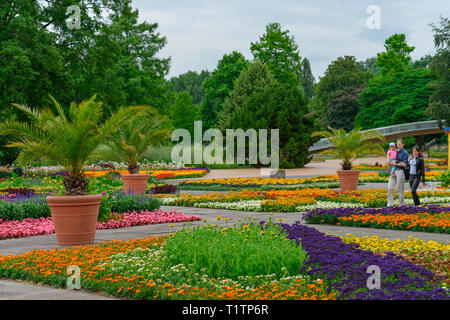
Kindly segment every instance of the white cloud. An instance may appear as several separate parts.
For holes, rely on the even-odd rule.
[[[159,23],[158,33],[167,37],[168,43],[158,56],[173,58],[169,77],[192,70],[200,71],[204,69],[213,70],[222,56],[235,50],[242,52],[247,58],[251,58],[250,42],[256,42],[265,31],[265,26],[271,22],[279,22],[283,29],[288,29],[295,38],[299,46],[301,56],[309,59],[316,79],[323,74],[328,64],[339,56],[352,55],[361,60],[374,56],[383,50],[384,39],[395,33],[406,33],[408,44],[417,47],[412,55],[413,59],[418,59],[424,55],[434,53],[431,29],[428,24],[437,22],[440,15],[450,17],[450,8],[445,0],[431,0],[427,1],[415,0],[348,0],[344,1],[326,0],[317,1],[311,0],[281,0],[276,2],[267,0],[170,0],[162,1],[134,0],[132,5],[140,11],[140,21],[146,20]],[[378,5],[381,10],[381,30],[369,30],[366,26],[367,13],[366,8],[370,5]]]

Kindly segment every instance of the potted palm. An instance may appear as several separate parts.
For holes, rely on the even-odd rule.
[[[140,117],[119,127],[115,134],[111,136],[106,144],[106,152],[112,157],[118,159],[127,163],[127,167],[129,174],[121,174],[124,184],[124,188],[127,193],[145,194],[149,175],[139,173],[140,168],[139,163],[141,161],[151,145],[159,143],[170,137],[170,130],[166,129],[160,129],[160,124],[158,112],[152,107],[142,107],[146,112]]]
[[[12,121],[0,123],[0,135],[9,135],[14,137],[14,142],[7,146],[12,147],[18,147],[22,149],[18,162],[25,163],[35,159],[46,159],[64,166],[69,173],[63,181],[65,191],[63,195],[52,195],[47,198],[54,224],[57,242],[62,245],[73,245],[93,243],[95,238],[96,226],[102,194],[88,194],[88,177],[82,173],[82,169],[93,151],[115,131],[117,127],[139,115],[139,110],[135,108],[122,108],[105,121],[101,123],[102,113],[102,102],[95,102],[95,96],[79,104],[71,103],[70,108],[64,109],[51,97],[56,113],[49,108],[37,110],[20,105],[13,105],[28,116],[29,122],[22,122]]]
[[[326,138],[333,146],[329,153],[342,160],[341,166],[343,170],[337,170],[341,189],[341,191],[348,191],[357,190],[357,186],[360,172],[359,170],[352,170],[352,162],[359,157],[371,154],[382,154],[383,150],[380,144],[384,141],[384,137],[378,130],[363,131],[359,128],[355,128],[347,133],[343,128],[338,130],[328,127],[330,131],[313,132],[312,136],[318,136]]]

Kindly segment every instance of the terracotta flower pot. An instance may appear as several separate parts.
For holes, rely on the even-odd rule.
[[[122,174],[121,176],[124,183],[124,188],[127,193],[131,192],[137,194],[144,194],[146,193],[147,183],[149,176],[148,174]]]
[[[95,239],[96,228],[100,205],[102,200],[102,194],[96,195],[70,196],[48,196],[47,201],[50,208],[55,230],[57,242],[62,245],[70,245],[93,244]]]
[[[341,190],[342,191],[352,191],[357,190],[358,181],[360,172],[359,170],[338,170],[337,172],[339,179]]]

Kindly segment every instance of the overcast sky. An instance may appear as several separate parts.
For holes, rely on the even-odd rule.
[[[361,60],[374,56],[383,50],[384,39],[395,33],[406,33],[408,45],[416,47],[411,56],[414,60],[434,52],[432,32],[429,24],[437,22],[440,15],[450,18],[450,0],[388,0],[382,1],[368,0],[281,0],[277,1],[259,0],[133,0],[133,6],[139,10],[141,21],[158,22],[160,34],[167,37],[167,45],[160,51],[159,56],[172,58],[169,78],[191,70],[198,71],[206,69],[211,71],[216,68],[218,60],[225,54],[237,50],[251,60],[250,43],[257,41],[265,32],[265,27],[268,23],[277,22],[281,24],[283,30],[289,30],[299,45],[300,55],[310,60],[316,81],[322,76],[328,65],[339,56],[352,55]],[[366,11],[371,4],[380,8],[380,29],[368,29],[366,21],[372,15]]]

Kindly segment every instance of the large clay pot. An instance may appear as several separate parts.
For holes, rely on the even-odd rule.
[[[341,191],[353,191],[357,190],[357,188],[359,177],[360,171],[358,170],[338,170],[337,173],[339,177],[340,187],[341,187]]]
[[[146,193],[147,183],[149,176],[148,174],[122,174],[121,176],[124,183],[124,188],[127,193],[144,194]]]
[[[61,245],[70,245],[93,244],[95,239],[96,228],[100,205],[102,200],[102,194],[96,195],[70,196],[48,196],[47,201],[50,208],[55,230],[57,242]]]

